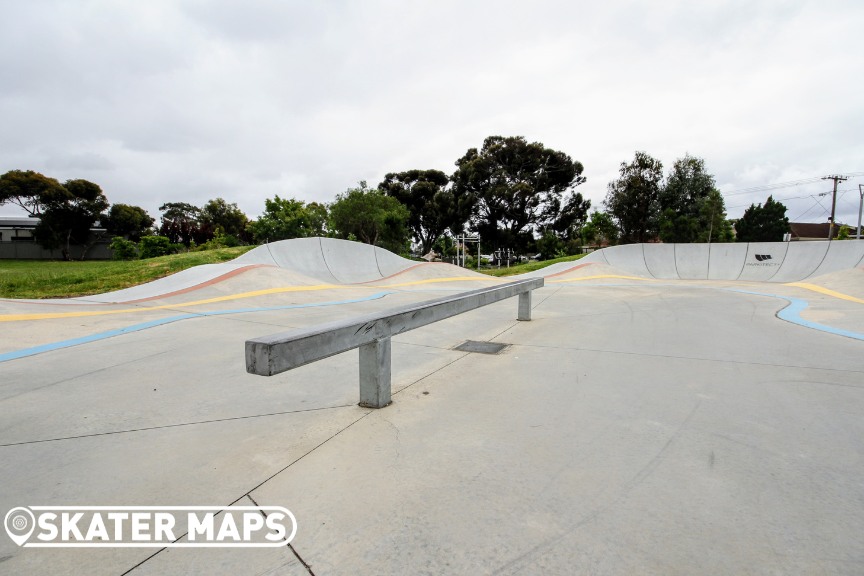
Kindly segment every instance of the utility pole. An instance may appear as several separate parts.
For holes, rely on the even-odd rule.
[[[859,184],[859,193],[860,197],[859,208],[858,224],[857,229],[856,238],[860,240],[861,239],[862,223],[862,209],[864,209],[864,185]]]
[[[832,175],[821,178],[824,180],[833,180],[833,188],[832,205],[828,239],[830,242],[833,238],[833,231],[835,223],[836,197],[838,182],[842,182],[848,180],[847,177],[839,175]]]

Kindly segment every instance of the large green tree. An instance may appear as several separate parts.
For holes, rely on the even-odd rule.
[[[583,242],[588,245],[603,246],[615,245],[618,241],[619,231],[612,218],[608,213],[595,210],[586,224],[582,227],[581,232]]]
[[[534,233],[552,226],[558,220],[562,206],[581,206],[584,202],[580,194],[573,194],[576,199],[564,196],[575,187],[584,182],[583,166],[565,153],[547,148],[540,142],[529,143],[522,137],[491,136],[486,138],[481,149],[472,148],[456,162],[457,169],[453,176],[453,187],[457,200],[473,206],[470,224],[472,229],[480,233],[484,243],[494,249],[507,248],[525,249],[533,241]],[[562,222],[560,227],[569,228],[568,223]]]
[[[164,203],[159,209],[162,213],[159,234],[170,239],[170,243],[182,244],[188,247],[193,243],[201,244],[212,238],[212,234],[203,229],[201,222],[201,209],[188,203],[182,202]]]
[[[220,234],[233,236],[239,239],[244,239],[248,218],[239,208],[236,203],[229,203],[221,197],[208,201],[202,208],[200,214],[200,221],[202,229],[213,235]]]
[[[725,206],[722,196],[716,188],[714,178],[706,169],[704,159],[686,155],[674,163],[659,193],[660,218],[659,223],[659,236],[663,242],[691,243],[708,241],[710,235],[712,241],[729,241],[725,233],[731,231],[729,225],[725,223]]]
[[[398,173],[388,173],[378,187],[386,194],[394,198],[408,208],[409,212],[408,224],[415,241],[420,244],[422,254],[428,253],[439,238],[449,230],[461,230],[470,215],[470,204],[458,202],[452,189],[448,187],[450,179],[444,172],[437,170],[420,170],[416,169]]]
[[[769,242],[782,241],[784,234],[789,231],[789,220],[785,215],[787,208],[780,202],[774,200],[770,195],[763,206],[752,204],[745,211],[741,219],[736,222],[735,227],[738,242]]]
[[[326,232],[327,207],[314,202],[307,205],[302,201],[291,198],[281,198],[277,195],[272,199],[265,199],[265,209],[263,214],[256,220],[249,223],[247,228],[256,243],[270,242],[301,237],[323,236]]]
[[[112,204],[108,213],[103,216],[101,222],[111,236],[121,236],[137,243],[142,237],[151,233],[154,220],[143,208],[122,203]]]
[[[88,250],[96,239],[91,231],[95,222],[101,218],[103,213],[109,206],[107,199],[99,186],[85,179],[66,180],[62,187],[64,193],[51,194],[50,197],[43,198],[43,210],[40,216],[40,221],[34,231],[34,237],[42,246],[49,249],[60,248],[65,260],[71,259],[71,245],[79,245],[84,247],[81,258],[83,261]]]
[[[67,197],[67,192],[57,180],[33,171],[12,170],[0,176],[0,205],[13,204],[21,208],[32,217],[39,217],[43,212],[47,203],[55,199],[62,199]]]
[[[579,232],[584,225],[591,205],[590,200],[584,199],[580,193],[574,193],[569,195],[563,203],[558,198],[554,198],[548,205],[548,213],[549,229],[553,230],[562,241],[569,241],[579,238]]]
[[[621,233],[621,240],[625,243],[640,243],[657,239],[660,210],[660,192],[663,180],[662,163],[644,152],[636,151],[633,162],[620,164],[619,178],[610,182],[607,187],[605,203],[607,210],[616,221]]]
[[[19,206],[31,216],[40,218],[34,232],[34,238],[44,247],[50,249],[61,248],[64,259],[71,259],[71,245],[83,245],[82,260],[86,255],[87,251],[96,238],[90,233],[94,223],[102,218],[102,213],[108,208],[108,202],[100,187],[96,184],[82,179],[67,180],[63,185],[56,180],[33,171],[12,170],[0,176],[0,205],[9,203]]]
[[[335,202],[330,205],[330,229],[338,237],[349,239],[353,238],[366,243],[380,246],[397,253],[404,251],[409,238],[408,222],[410,215],[408,209],[397,200],[377,189],[370,189],[365,182],[361,181],[358,187],[349,189],[344,193],[337,196]]]

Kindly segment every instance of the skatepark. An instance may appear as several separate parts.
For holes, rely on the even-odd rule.
[[[864,241],[617,246],[525,275],[544,279],[532,295],[530,321],[519,321],[514,297],[392,336],[392,403],[380,409],[358,406],[358,352],[353,350],[268,377],[248,373],[244,345],[250,339],[361,317],[512,282],[441,263],[416,263],[372,246],[324,238],[303,238],[261,246],[226,264],[200,266],[142,286],[96,296],[44,301],[0,300],[0,512],[23,506],[284,506],[297,518],[297,533],[289,545],[272,548],[26,548],[0,537],[0,574],[861,574],[864,568]],[[458,348],[467,342],[505,345],[492,354]]]

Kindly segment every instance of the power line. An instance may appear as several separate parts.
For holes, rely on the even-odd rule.
[[[745,194],[762,191],[766,191],[801,185],[815,183],[825,178],[820,176],[786,182],[763,185],[741,189],[738,189],[723,193],[724,196],[732,196]],[[864,176],[864,172],[850,172],[843,175],[844,178]]]
[[[773,199],[776,201],[779,202],[784,202],[789,200],[808,199],[815,195],[811,195],[780,198]],[[725,208],[730,209],[750,206],[752,203],[748,204],[744,204],[731,206],[728,206]],[[832,192],[824,192],[816,195],[820,196],[824,196],[829,194]]]

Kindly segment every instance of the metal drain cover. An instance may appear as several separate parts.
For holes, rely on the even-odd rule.
[[[509,346],[509,344],[492,342],[473,341],[469,340],[454,348],[456,350],[468,352],[488,354],[497,354]]]

